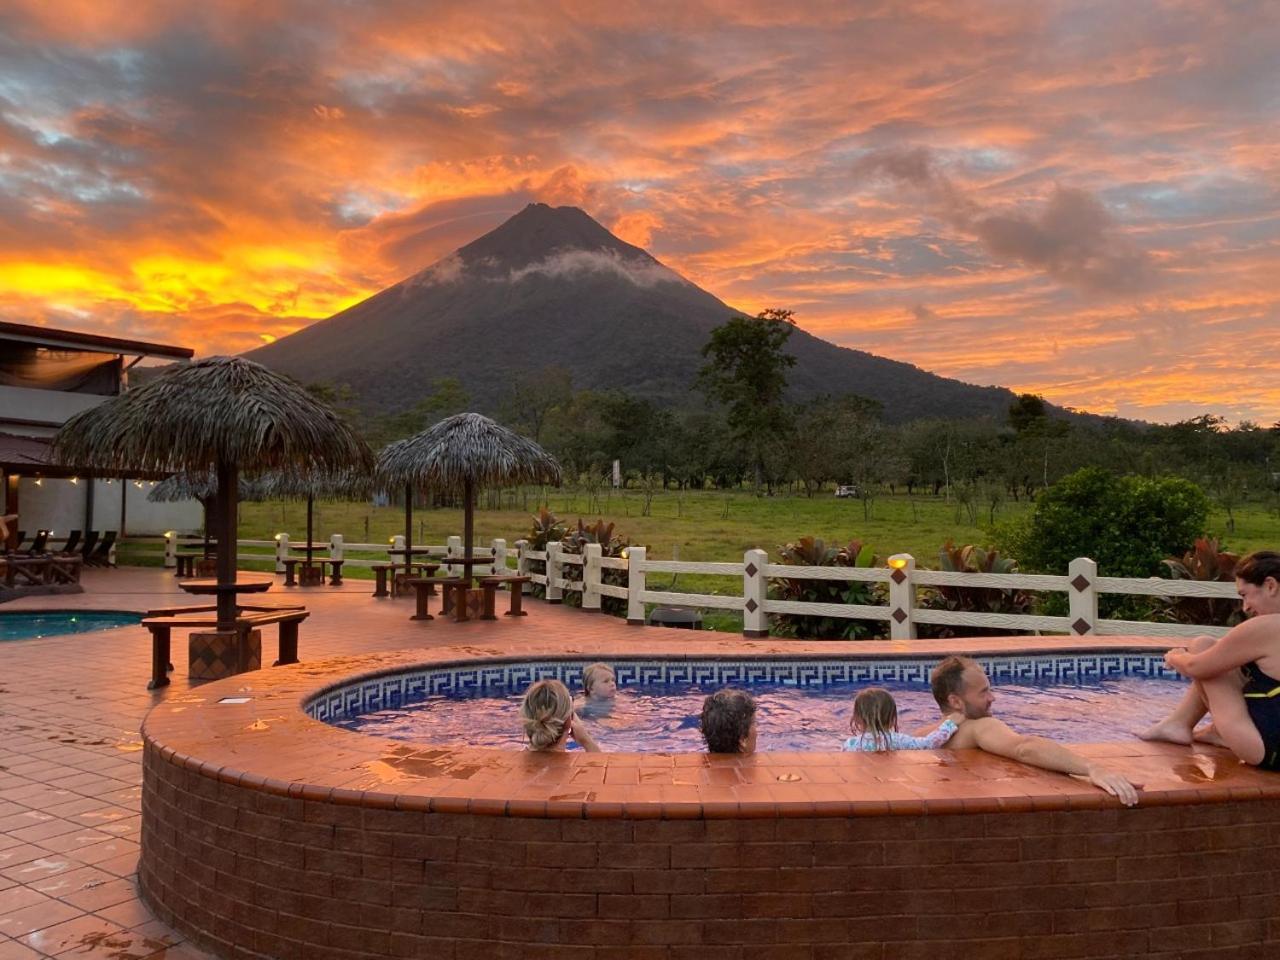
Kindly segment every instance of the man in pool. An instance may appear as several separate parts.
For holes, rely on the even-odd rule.
[[[756,706],[754,698],[744,691],[727,688],[705,698],[699,725],[710,753],[751,754],[755,752],[757,739]]]
[[[962,713],[966,720],[946,744],[946,749],[978,749],[1032,766],[1080,777],[1116,797],[1127,806],[1136,805],[1138,798],[1137,787],[1122,775],[1090,761],[1054,741],[1042,737],[1020,734],[989,714],[994,698],[989,679],[980,665],[969,657],[949,656],[931,674],[932,693],[943,714]],[[940,723],[918,732],[919,736],[936,728]]]

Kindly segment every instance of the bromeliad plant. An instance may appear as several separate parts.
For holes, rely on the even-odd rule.
[[[1217,538],[1205,537],[1196,540],[1192,549],[1179,558],[1169,558],[1162,561],[1173,580],[1191,580],[1209,582],[1233,582],[1240,557],[1236,554],[1222,550]],[[1166,622],[1197,624],[1211,624],[1229,627],[1242,621],[1243,613],[1238,600],[1225,598],[1171,597],[1164,600],[1164,606],[1158,612],[1159,618]]]
[[[533,522],[532,527],[526,538],[528,542],[528,549],[535,551],[545,551],[548,543],[560,541],[567,533],[566,525],[544,506],[532,518]],[[536,574],[545,574],[545,561],[529,560],[529,572]],[[540,584],[531,584],[531,595],[540,597],[545,596],[545,587]]]
[[[773,599],[811,603],[855,604],[859,605],[879,603],[884,591],[875,584],[857,581],[775,578],[770,581],[769,597]],[[887,632],[886,622],[800,614],[773,614],[771,618],[773,632],[779,636],[830,639],[867,639],[885,636]],[[853,540],[843,547],[828,547],[822,539],[807,536],[779,548],[779,562],[786,565],[837,567],[873,567],[879,565],[879,558],[860,540]]]
[[[581,555],[588,544],[600,544],[602,557],[622,557],[631,543],[614,532],[615,524],[599,519],[593,524],[586,525],[579,518],[576,531],[571,531],[564,535],[561,541],[563,554]],[[628,601],[618,598],[605,596],[600,599],[602,612],[618,615],[625,615]],[[601,582],[608,585],[624,587],[628,584],[626,570],[606,569],[601,570]],[[580,589],[565,593],[564,602],[571,606],[581,606],[582,596]],[[580,577],[582,568],[575,565],[566,568],[566,580],[570,571]]]
[[[1031,613],[1035,600],[1034,595],[1024,590],[948,585],[929,588],[921,599],[920,605],[924,609],[1014,615]],[[977,574],[1015,574],[1019,572],[1017,560],[1001,556],[997,550],[969,544],[958,548],[949,539],[939,551],[939,571]],[[1024,631],[984,627],[920,624],[918,634],[922,637],[986,636]]]

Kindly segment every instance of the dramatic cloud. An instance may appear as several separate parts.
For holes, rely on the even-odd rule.
[[[1280,393],[1271,343],[1280,312],[1279,20],[1266,2],[1050,3],[777,3],[504,4],[496,14],[461,2],[290,0],[260,4],[133,0],[12,0],[0,7],[0,318],[187,343],[203,353],[237,351],[280,337],[403,280],[446,284],[461,266],[448,255],[534,201],[581,206],[618,235],[743,311],[789,306],[809,331],[966,380],[1040,391],[1059,403],[1162,420],[1212,411],[1278,421]],[[538,270],[629,269],[622,261],[553,257]]]

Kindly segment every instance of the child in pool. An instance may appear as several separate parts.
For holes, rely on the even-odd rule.
[[[607,716],[611,714],[617,694],[616,672],[607,664],[598,662],[585,667],[582,674],[583,698],[577,708],[579,714],[585,716]]]
[[[850,728],[853,735],[844,742],[842,750],[857,752],[879,752],[897,750],[941,749],[955,733],[964,718],[959,714],[949,714],[936,729],[923,738],[900,733],[897,728],[897,706],[892,696],[886,689],[873,687],[860,691],[854,699]]]

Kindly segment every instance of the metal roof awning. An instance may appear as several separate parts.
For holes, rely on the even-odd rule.
[[[54,478],[89,477],[145,479],[163,479],[171,474],[166,472],[91,470],[71,464],[54,463],[50,458],[50,439],[0,433],[0,471],[6,474]]]
[[[60,350],[85,350],[140,357],[159,357],[177,360],[190,359],[195,355],[191,348],[56,329],[40,326],[0,321],[0,337]]]

